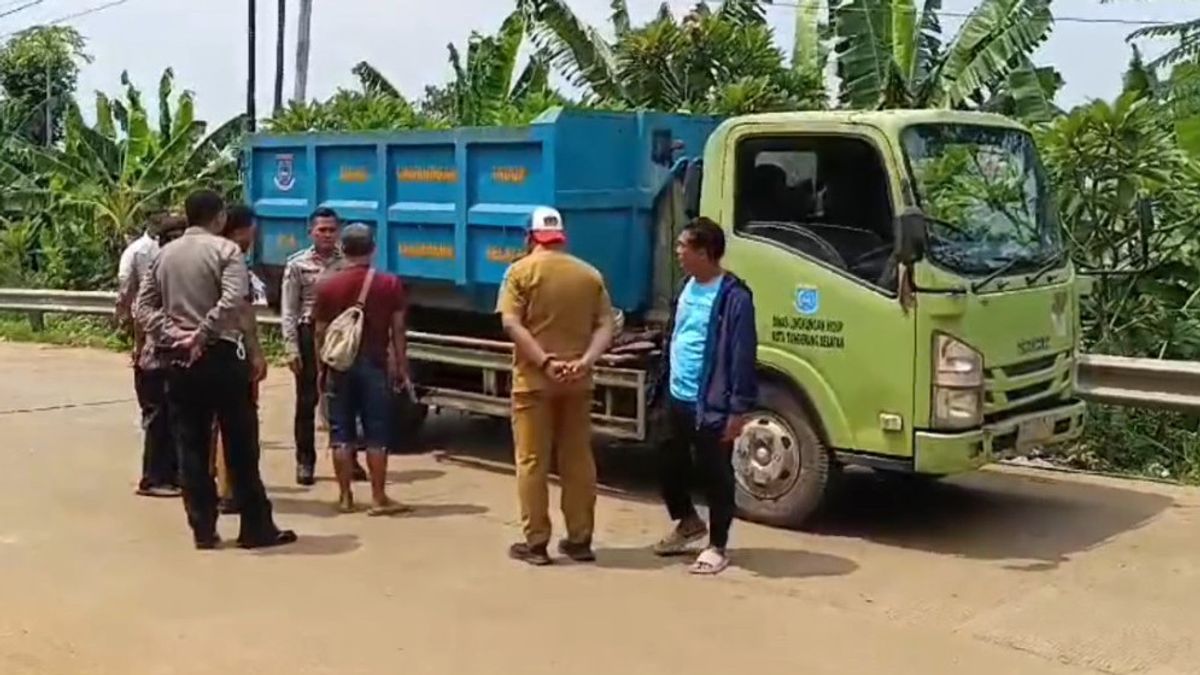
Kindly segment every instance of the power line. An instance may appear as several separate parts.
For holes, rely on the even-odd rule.
[[[0,14],[0,18],[4,18],[18,13],[38,5],[42,4],[45,0],[30,0],[12,9],[4,9]],[[15,2],[5,5],[5,8],[12,7],[18,3]]]
[[[1053,15],[1054,22],[1090,24],[1107,24],[1146,27],[1175,25],[1174,21],[1124,19],[1115,18]],[[892,11],[890,8],[875,9],[866,7],[849,7],[836,10],[830,9],[831,13],[854,11],[866,13]],[[943,11],[936,11],[932,12],[940,17],[961,18],[969,18],[974,15],[970,13]],[[795,2],[787,2],[780,0],[772,0],[766,7],[777,7],[798,8],[802,6]],[[919,11],[915,7],[911,10],[915,13]]]
[[[45,22],[34,25],[43,25],[47,26],[60,24],[97,13],[123,5],[132,0],[112,0],[109,2],[95,6]],[[0,39],[10,37],[22,31],[13,31],[0,35]]]

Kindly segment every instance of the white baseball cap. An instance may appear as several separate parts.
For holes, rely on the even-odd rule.
[[[536,207],[532,214],[529,229],[531,237],[536,243],[546,245],[564,243],[566,239],[562,217],[558,210],[550,207]]]

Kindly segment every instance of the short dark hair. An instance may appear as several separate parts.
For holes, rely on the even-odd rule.
[[[361,257],[373,254],[376,246],[375,244],[374,229],[362,223],[354,223],[342,229],[341,238],[342,254],[351,257]]]
[[[204,189],[191,193],[185,201],[185,212],[189,225],[207,227],[215,221],[225,208],[224,199],[215,191]]]
[[[706,217],[701,216],[689,223],[683,228],[683,232],[688,234],[688,245],[694,249],[704,251],[713,262],[719,262],[724,256],[726,249],[726,242],[724,230],[714,221]]]
[[[229,205],[226,209],[226,221],[222,236],[228,236],[236,232],[253,226],[255,217],[255,213],[252,208],[244,204],[239,203]]]
[[[312,212],[309,219],[309,224],[312,225],[319,219],[324,218],[330,218],[340,222],[340,218],[335,210],[328,207],[319,207]]]

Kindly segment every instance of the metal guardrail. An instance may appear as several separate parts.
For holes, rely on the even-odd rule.
[[[1081,355],[1076,389],[1080,397],[1093,402],[1120,406],[1168,410],[1200,415],[1200,362],[1174,361],[1101,355]]]
[[[1077,392],[1080,397],[1091,402],[1112,405],[1177,411],[1200,415],[1200,362],[1173,361],[1088,354],[1080,357],[1078,373]],[[112,313],[116,295],[110,292],[97,292],[0,288],[0,311],[27,312],[37,325],[45,313],[104,315]],[[260,323],[277,325],[281,319],[268,308],[263,306],[259,311]],[[440,341],[450,337],[412,333],[409,337],[418,340]],[[504,343],[488,343],[488,347],[502,346],[512,348]]]

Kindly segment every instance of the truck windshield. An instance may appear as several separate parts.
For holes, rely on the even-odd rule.
[[[928,253],[935,263],[968,275],[990,275],[1041,268],[1062,260],[1063,244],[1052,201],[1031,135],[1017,129],[963,124],[921,124],[908,127],[902,137],[917,200],[928,218]]]

